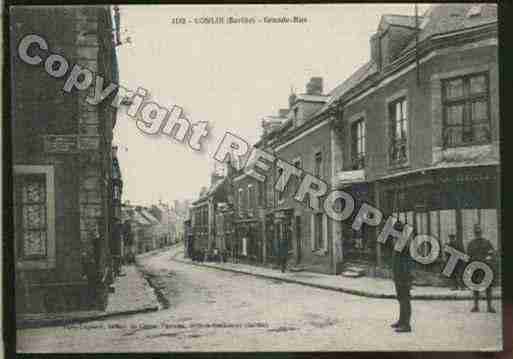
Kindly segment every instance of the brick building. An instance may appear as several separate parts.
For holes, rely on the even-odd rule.
[[[102,309],[105,305],[111,276],[112,192],[112,161],[111,144],[116,112],[108,100],[96,106],[90,105],[85,101],[88,91],[65,93],[62,89],[66,77],[54,78],[46,73],[43,63],[37,66],[27,64],[17,56],[17,47],[23,37],[29,34],[37,34],[47,41],[51,51],[61,54],[71,63],[86,67],[104,76],[106,83],[117,82],[118,73],[114,45],[115,28],[109,7],[101,6],[71,7],[15,7],[10,9],[12,112],[15,242],[16,307],[18,313],[53,312],[91,308]],[[44,59],[50,53],[42,51],[38,54]]]

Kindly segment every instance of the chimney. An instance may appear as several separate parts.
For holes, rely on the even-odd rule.
[[[274,117],[270,117],[262,119],[262,125],[263,135],[265,136],[270,133],[277,129],[281,126],[283,117],[280,115],[279,118]],[[280,114],[281,114],[282,109],[281,111],[280,109]],[[285,111],[288,112],[288,110]]]
[[[291,93],[289,96],[288,103],[289,101],[289,108],[293,108],[292,107],[294,104],[296,100],[297,96],[296,97],[295,93]]]
[[[222,179],[223,179],[223,177],[217,173],[216,174],[215,172],[211,174],[211,186],[213,186],[217,183]]]
[[[306,93],[310,95],[322,95],[323,91],[323,78],[321,77],[312,77],[306,86]]]

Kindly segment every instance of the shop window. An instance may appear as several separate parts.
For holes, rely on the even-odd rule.
[[[444,116],[443,129],[443,139],[444,147],[452,147],[476,144],[487,143],[491,140],[489,105],[489,95],[488,74],[475,74],[445,80],[442,82],[443,90],[443,112]]]
[[[324,238],[323,213],[315,213],[313,219],[314,217],[313,226],[313,250],[319,250],[324,248]]]

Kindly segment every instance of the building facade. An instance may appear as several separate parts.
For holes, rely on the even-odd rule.
[[[43,66],[29,65],[16,56],[16,47],[24,36],[33,33],[45,38],[52,50],[59,53],[70,61],[103,75],[107,82],[117,82],[118,75],[114,39],[114,28],[110,8],[102,6],[72,7],[15,7],[11,9],[11,64],[13,159],[16,297],[18,313],[53,312],[92,308],[97,309],[104,308],[111,279],[112,189],[112,161],[111,144],[116,111],[107,100],[95,107],[84,101],[89,92],[62,92],[64,79],[53,78],[46,73]]]
[[[453,234],[465,247],[473,237],[473,224],[480,224],[485,237],[491,240],[495,248],[500,250],[498,179],[499,175],[499,126],[497,32],[496,4],[448,4],[435,6],[417,21],[419,31],[416,37],[415,17],[383,16],[376,33],[371,39],[371,59],[348,82],[335,91],[333,102],[337,104],[338,147],[335,154],[335,182],[342,187],[363,191],[366,199],[387,214],[397,215],[402,222],[413,225],[415,233],[432,235],[444,244],[448,242],[448,235]],[[379,267],[385,267],[390,255],[385,249],[375,243],[375,230],[363,234],[363,247],[359,250],[363,258],[369,259]],[[350,229],[350,224],[340,224],[343,242],[359,236]],[[417,265],[418,271],[439,272],[445,257],[441,256],[438,263],[429,267]],[[343,253],[351,259],[351,251]]]
[[[231,184],[231,199],[220,215],[234,214],[233,231],[238,253],[261,264],[276,261],[278,242],[288,241],[291,265],[310,271],[335,274],[344,272],[353,265],[361,265],[368,274],[389,276],[390,250],[376,242],[385,221],[375,228],[365,224],[357,232],[351,227],[357,211],[346,221],[332,221],[306,197],[303,204],[293,199],[303,178],[311,175],[325,182],[331,190],[338,189],[352,194],[357,210],[364,202],[381,210],[385,216],[394,215],[414,228],[414,234],[432,234],[443,246],[452,234],[465,247],[473,237],[473,226],[478,224],[497,250],[501,252],[499,192],[499,86],[497,40],[497,4],[436,4],[421,16],[383,15],[374,35],[369,39],[370,59],[327,95],[323,94],[322,79],[314,76],[307,85],[305,93],[289,96],[289,107],[262,121],[263,134],[255,146],[275,156],[276,160],[263,183],[241,172],[228,176]],[[440,273],[447,256],[442,252],[437,262],[429,266],[416,265],[419,281],[444,283]],[[293,173],[287,183],[277,183],[286,165]],[[284,187],[284,191],[276,191],[275,186]],[[208,214],[203,222],[209,224]]]

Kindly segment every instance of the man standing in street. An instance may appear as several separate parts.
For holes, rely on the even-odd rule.
[[[459,262],[456,266],[454,272],[453,270],[452,279],[453,285],[452,290],[456,290],[465,289],[463,284],[462,279],[464,263]],[[449,234],[449,246],[457,250],[462,253],[465,253],[462,243],[456,239],[456,234]]]
[[[412,332],[410,323],[411,317],[411,296],[410,294],[412,282],[412,274],[411,276],[412,264],[408,249],[409,245],[405,245],[402,251],[400,253],[394,249],[392,251],[392,267],[394,284],[395,286],[397,299],[399,303],[399,320],[390,326],[398,333]],[[403,225],[398,221],[396,225],[396,230],[401,231],[403,230]],[[396,238],[394,242],[398,242]]]
[[[286,269],[287,262],[288,256],[288,245],[287,241],[283,236],[280,240],[279,245],[279,251],[280,265],[282,273],[284,273]]]
[[[477,223],[474,227],[474,234],[475,238],[469,243],[467,253],[470,257],[470,261],[480,261],[488,264],[493,270],[494,266],[494,250],[493,246],[490,241],[482,237],[482,232],[480,227]],[[492,306],[492,285],[486,288],[486,294],[487,306],[488,312],[495,313],[495,310]],[[473,291],[474,299],[474,305],[471,312],[479,312],[479,291]],[[475,280],[479,282],[479,279]]]

